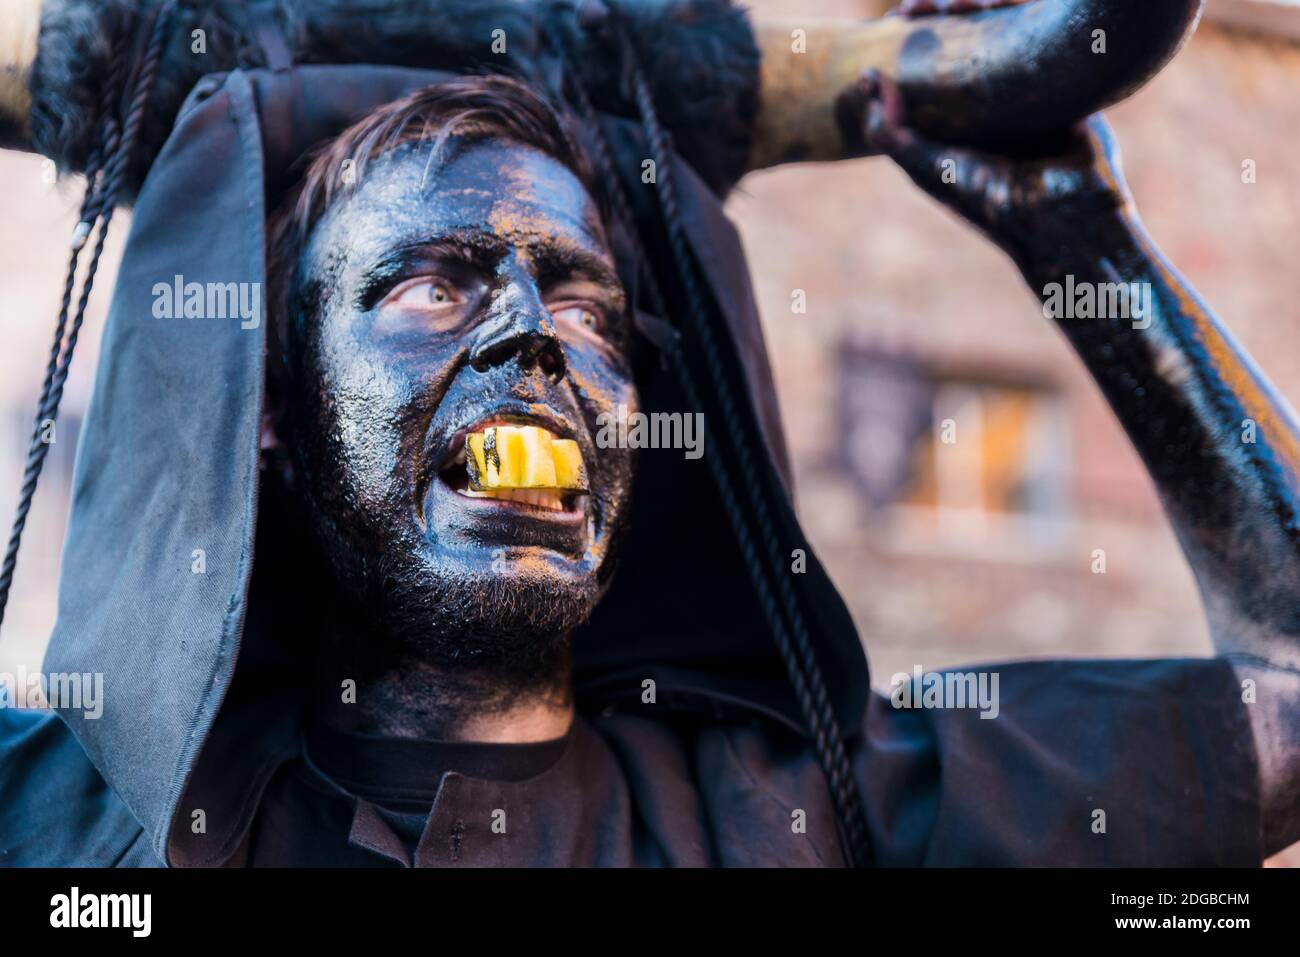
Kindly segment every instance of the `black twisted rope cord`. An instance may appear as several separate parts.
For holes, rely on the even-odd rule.
[[[100,113],[105,117],[100,145],[92,152],[87,167],[87,185],[74,235],[53,346],[43,382],[13,525],[0,572],[0,623],[3,623],[24,529],[50,444],[42,439],[48,424],[56,421],[59,407],[119,192],[130,161],[144,111],[157,74],[166,27],[176,0],[166,0],[154,11],[150,36],[144,61],[132,79],[130,103],[125,123],[120,129],[112,113],[112,104],[122,80],[122,59],[118,58],[103,94]],[[70,327],[67,323],[81,252],[92,229],[97,234]]]
[[[111,154],[116,148],[120,133],[116,119],[110,116],[105,121],[102,135],[87,159],[87,183],[71,245],[70,260],[66,274],[62,300],[41,394],[38,400],[36,425],[30,449],[40,443],[43,422],[40,413],[47,405],[62,349],[63,339],[75,285],[76,269],[93,214],[102,184],[100,174],[103,155]],[[122,83],[122,60],[118,59],[100,98],[99,115],[107,115]]]
[[[789,639],[731,479],[716,456],[709,456],[709,466],[766,614],[801,708],[813,734],[820,763],[828,779],[836,810],[844,831],[851,862],[861,867],[870,863],[872,855],[860,797],[821,670],[815,658],[811,640],[788,578],[776,571],[781,604],[794,627],[795,641]],[[658,193],[673,257],[687,297],[688,312],[698,332],[730,435],[738,434],[736,401],[726,383],[717,346],[705,313],[681,226],[672,176],[666,162],[672,145],[660,121],[634,49],[615,19],[614,24],[634,86],[637,107],[654,153]],[[590,96],[573,68],[567,71],[580,109],[593,131],[596,157],[604,176],[611,181],[616,213],[632,223],[630,206],[620,178],[614,174],[612,153],[597,120]],[[755,477],[757,472],[748,448],[735,442],[746,490],[773,568],[784,567],[769,512]],[[671,364],[690,404],[702,408],[700,392],[679,349],[672,349]],[[665,301],[634,229],[630,230],[639,265],[646,264],[647,289],[655,306],[666,318]],[[566,55],[572,60],[573,50],[564,40]]]
[[[796,641],[793,645],[775,602],[770,583],[744,517],[744,511],[735,492],[735,484],[718,457],[710,455],[708,463],[760,599],[801,708],[813,734],[821,766],[828,777],[837,812],[843,824],[854,864],[866,864],[870,859],[865,844],[866,835],[857,788],[821,670],[813,656],[810,638],[797,609],[792,607],[793,594],[778,572],[778,587],[783,586],[782,603],[795,628]],[[682,265],[679,252],[673,252],[687,292],[688,310],[700,335],[728,433],[737,434],[738,415],[733,396],[726,385],[715,343],[709,342],[701,327],[706,323],[697,300],[698,291],[690,288],[694,280],[685,278],[687,266]],[[745,489],[771,562],[776,539],[766,505],[757,489],[755,466],[741,443],[734,443],[742,474],[741,486]],[[679,350],[672,355],[672,365],[692,407],[703,407],[699,390]],[[677,217],[665,195],[662,199],[666,222],[670,223]],[[659,183],[663,186],[664,167],[657,161]],[[672,236],[673,226],[669,225],[670,243],[677,245]],[[661,158],[667,154],[657,147],[655,151]]]
[[[609,193],[615,218],[625,226],[624,231],[631,245],[638,276],[643,281],[655,314],[666,319],[668,315],[667,302],[654,274],[635,226],[635,217],[623,183],[617,176],[612,150],[600,124],[597,111],[579,72],[574,66],[577,56],[567,34],[560,33],[561,52],[567,59],[569,66],[566,76],[581,119],[590,133],[595,159],[601,175],[611,186]]]

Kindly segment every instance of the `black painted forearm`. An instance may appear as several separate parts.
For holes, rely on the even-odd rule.
[[[1128,209],[1059,220],[1013,248],[1014,257],[1098,383],[1147,466],[1200,585],[1216,651],[1232,661],[1241,683],[1259,765],[1262,848],[1271,855],[1300,839],[1300,537],[1297,533],[1300,434],[1294,412],[1184,280],[1175,272]],[[1127,301],[1109,295],[1114,283],[1133,284]],[[1097,309],[1085,314],[1090,287]]]
[[[1129,209],[1058,218],[1011,250],[1029,283],[1054,311],[1056,320],[1101,388],[1147,466],[1202,589],[1216,646],[1223,654],[1245,654],[1290,667],[1300,667],[1300,432],[1294,411],[1200,299],[1168,263]],[[1086,317],[1086,295],[1090,286],[1100,307],[1101,317]],[[1118,282],[1134,293],[1125,311],[1123,298],[1108,295]],[[1072,281],[1077,295],[1067,296]]]

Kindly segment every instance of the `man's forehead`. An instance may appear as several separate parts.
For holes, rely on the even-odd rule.
[[[361,181],[339,196],[314,232],[310,245],[317,255],[332,261],[377,255],[389,249],[439,237],[484,235],[509,246],[528,246],[554,241],[579,246],[609,258],[597,206],[575,174],[559,161],[533,147],[503,140],[487,140],[464,145],[449,142],[442,156],[435,155],[433,139],[404,145],[372,162]]]

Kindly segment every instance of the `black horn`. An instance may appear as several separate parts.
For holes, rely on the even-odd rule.
[[[976,13],[905,18],[894,14],[870,21],[757,20],[756,26],[763,55],[762,97],[750,166],[751,170],[790,161],[833,160],[849,155],[834,119],[834,100],[866,70],[875,69],[898,82],[912,125],[938,139],[966,144],[1003,143],[1056,131],[1128,97],[1156,73],[1176,54],[1199,20],[1204,0],[1030,0],[1018,5]]]

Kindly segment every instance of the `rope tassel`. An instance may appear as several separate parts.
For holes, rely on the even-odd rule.
[[[166,0],[154,11],[149,42],[143,62],[130,81],[129,108],[124,125],[120,126],[112,110],[123,82],[121,58],[117,59],[101,100],[100,113],[104,118],[99,147],[92,153],[87,168],[87,184],[77,224],[70,242],[71,251],[54,339],[38,403],[32,439],[30,443],[11,532],[0,571],[0,625],[4,620],[22,538],[37,484],[50,446],[44,439],[48,423],[56,421],[71,362],[79,336],[118,195],[137,139],[141,120],[157,75],[166,28],[176,0]],[[93,231],[95,240],[70,325],[68,319],[76,287],[76,275],[82,251]]]

